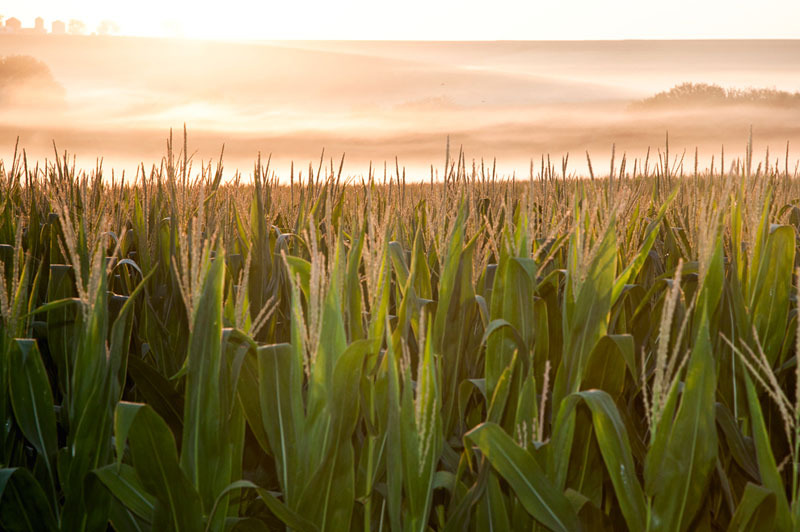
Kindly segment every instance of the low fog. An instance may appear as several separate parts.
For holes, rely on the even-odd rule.
[[[79,167],[94,168],[97,158],[103,158],[105,171],[133,172],[142,161],[148,169],[164,155],[170,127],[180,136],[185,123],[195,164],[217,158],[224,143],[226,175],[238,169],[248,176],[258,153],[273,155],[272,167],[285,179],[292,160],[298,172],[317,162],[324,147],[326,161],[345,155],[347,174],[366,174],[370,160],[381,176],[385,160],[393,172],[396,157],[410,179],[429,179],[432,166],[441,173],[448,135],[453,152],[464,149],[467,166],[496,163],[498,172],[527,177],[530,163],[548,154],[560,172],[562,155],[570,154],[568,171],[587,176],[586,150],[590,153],[595,174],[606,174],[613,144],[618,162],[625,153],[631,170],[634,158],[644,158],[649,146],[653,163],[668,131],[671,157],[685,155],[685,168],[691,170],[696,147],[702,168],[708,167],[724,145],[727,163],[743,153],[752,126],[756,156],[763,160],[769,146],[771,164],[785,165],[786,142],[790,141],[790,171],[800,152],[800,105],[707,102],[692,106],[642,106],[635,103],[683,82],[714,84],[732,88],[764,87],[791,92],[800,91],[800,41],[688,41],[433,43],[316,42],[230,43],[94,36],[0,35],[0,57],[27,55],[48,66],[55,87],[44,81],[34,86],[0,79],[0,157],[9,161],[17,136],[30,161],[53,157],[53,145],[75,157]]]

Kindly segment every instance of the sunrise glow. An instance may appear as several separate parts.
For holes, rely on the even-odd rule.
[[[763,38],[794,38],[799,37],[800,3],[793,0],[768,0],[757,2],[712,0],[701,1],[678,0],[648,8],[637,0],[617,0],[610,2],[579,0],[556,2],[505,0],[489,3],[479,0],[433,2],[422,0],[411,0],[402,3],[372,0],[310,1],[305,2],[232,0],[212,5],[185,1],[171,2],[144,0],[137,2],[111,2],[99,0],[64,2],[53,0],[12,0],[3,4],[1,15],[20,19],[24,26],[33,26],[34,17],[42,16],[48,29],[52,21],[77,19],[85,23],[87,33],[96,32],[104,20],[118,24],[119,33],[127,35],[236,40],[270,39],[370,39],[437,40],[529,40]]]

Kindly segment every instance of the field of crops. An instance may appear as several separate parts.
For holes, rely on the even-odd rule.
[[[783,165],[747,160],[716,172],[680,172],[666,162],[622,166],[603,178],[576,180],[545,164],[523,180],[500,179],[479,164],[471,169],[460,156],[446,165],[445,181],[410,184],[393,172],[347,179],[336,162],[315,165],[280,185],[261,159],[248,180],[224,180],[221,165],[191,169],[182,150],[170,150],[161,165],[127,180],[76,170],[68,156],[36,166],[18,155],[0,167],[0,528],[6,530],[120,531],[501,530],[797,530],[800,524],[797,278],[800,182]]]

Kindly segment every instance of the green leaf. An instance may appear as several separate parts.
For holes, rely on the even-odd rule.
[[[487,411],[486,420],[495,423],[501,424],[502,419],[510,393],[514,372],[518,365],[517,351],[515,350],[507,368],[502,373],[496,383]]]
[[[644,495],[636,473],[627,431],[614,402],[609,394],[600,390],[578,392],[577,396],[583,399],[592,412],[593,425],[599,447],[623,514],[629,530],[642,530],[646,529],[647,511]]]
[[[234,436],[227,423],[228,413],[223,411],[222,368],[222,310],[224,271],[224,258],[218,254],[209,267],[196,308],[187,357],[186,387],[180,461],[181,467],[200,495],[204,511],[209,512],[219,492],[232,481],[233,460],[237,459],[228,447],[228,439]],[[221,526],[221,521],[215,526]]]
[[[35,313],[42,311],[47,311],[47,335],[49,349],[58,369],[59,385],[63,393],[69,395],[73,360],[76,344],[76,326],[75,321],[78,314],[78,304],[72,278],[73,272],[71,266],[60,264],[51,264],[47,290],[47,303],[43,306],[36,309]]]
[[[441,400],[436,373],[433,351],[433,332],[428,326],[422,361],[418,370],[416,388],[412,385],[410,371],[406,369],[406,375],[403,389],[400,420],[402,449],[404,486],[409,508],[408,520],[413,531],[423,531],[428,522],[433,492],[433,485],[436,468],[442,449],[442,421],[440,411]]]
[[[143,291],[148,281],[156,271],[153,270],[139,282],[135,289],[128,296],[112,326],[109,345],[110,373],[117,378],[114,399],[120,399],[127,375],[129,345],[133,329],[134,313],[134,304],[138,295]]]
[[[304,413],[302,399],[303,369],[298,365],[290,344],[280,344],[259,347],[257,351],[258,361],[258,377],[260,396],[261,424],[266,435],[275,458],[278,480],[283,491],[285,503],[292,505],[296,503],[295,492],[300,492],[300,446],[303,440]]]
[[[498,379],[510,362],[514,348],[518,349],[521,356],[526,359],[534,341],[534,281],[525,266],[527,259],[503,255],[494,278],[491,303],[491,320],[484,333],[483,342],[487,344],[485,363],[485,372],[488,393],[493,394]],[[494,336],[495,331],[502,333]]]
[[[359,340],[350,345],[337,359],[324,409],[318,421],[308,417],[306,429],[307,441],[303,442],[306,463],[317,464],[301,493],[298,509],[323,529],[349,530],[355,496],[354,452],[352,441],[352,436],[359,418],[359,386],[364,358],[374,347],[373,341]]]
[[[254,517],[240,518],[234,518],[230,517],[226,519],[226,530],[230,532],[270,532],[270,529],[265,522]],[[302,530],[299,528],[294,528],[297,530]]]
[[[498,425],[491,423],[483,423],[466,434],[465,441],[473,442],[490,462],[495,470],[507,481],[529,514],[545,526],[555,531],[575,531],[581,528],[576,514],[567,498],[552,484],[534,458],[527,452],[516,444]]]
[[[656,438],[667,438],[666,449],[660,468],[661,473],[656,483],[651,526],[653,530],[687,530],[702,504],[707,485],[717,457],[717,433],[715,423],[715,409],[716,377],[707,322],[707,318],[701,321],[701,329],[698,333],[688,366],[684,391],[675,419],[668,432],[658,432]]]
[[[625,371],[627,367],[631,375],[637,377],[634,350],[634,338],[630,335],[605,335],[596,345],[588,359],[582,386],[584,388],[595,388],[603,390],[617,398],[622,394],[625,382]]]
[[[761,344],[770,364],[775,365],[786,333],[789,308],[789,299],[793,292],[792,281],[795,258],[795,242],[796,232],[793,227],[785,225],[771,227],[760,254],[754,254],[752,269],[756,272],[748,287],[748,307]]]
[[[239,480],[233,482],[223,489],[218,495],[207,519],[207,523],[205,528],[206,532],[210,530],[212,525],[215,521],[215,514],[222,505],[222,501],[223,501],[230,497],[231,493],[232,492],[246,488],[258,488],[255,484],[246,480]]]
[[[59,529],[51,508],[48,503],[46,495],[31,473],[27,470],[22,468],[0,469],[0,524],[4,530],[24,532],[37,531],[54,531]]]
[[[168,517],[168,522],[175,531],[202,531],[202,509],[199,495],[179,465],[176,446],[173,436],[165,422],[149,406],[145,405],[137,409],[129,430],[128,439],[133,465],[142,487],[156,499]],[[154,514],[154,525],[158,522]]]
[[[724,436],[732,456],[738,465],[754,480],[759,481],[760,477],[757,464],[753,454],[752,446],[748,446],[741,432],[728,407],[720,403],[716,403],[716,421]]]
[[[625,285],[629,283],[635,279],[645,262],[656,241],[662,221],[666,213],[667,209],[677,195],[680,188],[676,187],[666,200],[662,203],[656,216],[648,225],[645,234],[643,242],[634,258],[617,278],[614,284],[611,299],[612,306],[616,303],[623,291]]]
[[[54,468],[58,447],[53,397],[46,371],[35,340],[25,339],[18,339],[14,348],[12,348],[9,369],[9,393],[15,418],[25,437],[44,458],[52,488],[55,493],[56,480]]]
[[[290,275],[293,283],[295,278],[299,278],[299,285],[305,297],[309,298],[309,289],[311,270],[311,263],[299,257],[287,255],[286,258],[290,271]]]
[[[136,356],[130,356],[128,360],[128,374],[135,384],[137,390],[146,403],[154,409],[168,424],[176,434],[181,434],[183,425],[182,415],[184,396],[175,389],[174,384],[146,362]]]
[[[387,494],[386,498],[390,524],[392,530],[401,530],[403,471],[402,431],[401,422],[402,417],[400,383],[396,356],[391,342],[387,342],[387,347],[381,370],[386,372],[387,384],[387,426],[386,430],[387,452],[386,460]]]
[[[435,347],[437,352],[441,353],[444,349],[445,324],[450,306],[455,304],[452,296],[456,288],[456,281],[463,245],[465,220],[468,212],[467,201],[462,199],[460,203],[457,216],[453,223],[452,228],[447,240],[448,245],[442,272],[440,278],[439,289],[438,293],[439,297],[435,319],[432,321]]]
[[[311,371],[307,404],[307,415],[313,425],[315,419],[320,419],[320,415],[326,407],[332,385],[332,378],[337,360],[345,350],[347,344],[338,289],[334,284],[328,291],[322,304],[321,315],[320,336],[322,340],[318,343],[314,360]],[[337,279],[335,271],[331,278]]]
[[[258,376],[258,359],[257,351],[248,350],[242,365],[237,391],[239,401],[250,429],[263,451],[269,454],[273,454],[270,447],[268,437],[264,429],[260,400],[260,382]]]
[[[703,327],[700,322],[703,320],[708,320],[714,313],[721,299],[725,277],[724,268],[723,237],[718,234],[715,239],[713,248],[710,250],[707,262],[706,273],[702,281],[700,292],[696,297],[696,307],[694,317],[694,329],[698,335]]]
[[[581,281],[579,291],[574,301],[570,299],[571,283],[580,281],[574,277],[579,276],[578,266],[574,266],[575,270],[569,272],[564,299],[564,320],[563,324],[564,344],[563,356],[556,375],[553,393],[553,406],[557,410],[562,398],[578,390],[584,374],[587,361],[596,344],[607,334],[608,318],[611,307],[612,289],[616,272],[617,246],[614,220],[612,219],[589,267],[586,279]]]
[[[771,491],[776,496],[775,530],[779,532],[788,532],[794,530],[788,502],[786,497],[785,486],[776,464],[772,450],[768,431],[764,419],[755,386],[749,376],[745,373],[745,381],[748,405],[750,414],[753,438],[755,445],[756,457],[763,487]]]
[[[120,532],[149,532],[151,528],[150,524],[137,516],[130,510],[122,504],[118,499],[111,498],[108,514],[108,520],[115,531]]]
[[[81,321],[75,354],[68,405],[69,432],[67,438],[68,465],[60,479],[65,496],[61,517],[63,528],[75,530],[93,530],[107,526],[109,505],[111,500],[106,490],[99,487],[93,493],[86,488],[87,477],[93,470],[109,463],[112,459],[112,434],[114,406],[117,400],[115,393],[117,375],[113,374],[108,356],[107,340],[109,324],[108,294],[106,288],[106,277],[103,271],[98,273],[99,281],[94,302],[86,309],[86,319]],[[88,263],[83,271],[87,279],[90,275]],[[99,264],[94,264],[91,268],[104,268]]]
[[[728,532],[757,532],[763,530],[773,530],[775,522],[776,498],[774,493],[769,489],[758,486],[752,483],[747,483],[743,494],[728,527]]]
[[[156,502],[155,498],[147,492],[137,476],[135,469],[127,464],[111,464],[98,469],[93,472],[108,489],[116,499],[128,509],[149,523],[152,520]]]
[[[361,262],[362,253],[365,237],[357,239],[351,248],[348,258],[347,271],[345,283],[347,320],[349,336],[350,341],[364,338],[362,307],[362,293],[359,269]]]
[[[492,473],[489,478],[486,491],[476,508],[476,526],[478,530],[493,531],[499,531],[512,530],[512,528],[505,499],[499,483],[498,478],[496,473]]]
[[[273,514],[285,524],[292,529],[304,532],[314,532],[319,530],[314,524],[292,510],[268,491],[258,487],[257,491],[261,499]]]

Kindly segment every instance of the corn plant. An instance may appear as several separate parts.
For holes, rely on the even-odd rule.
[[[723,172],[711,170],[684,178],[664,153],[654,171],[647,162],[613,167],[606,178],[580,179],[545,165],[521,182],[448,155],[441,180],[410,183],[400,171],[349,177],[325,158],[280,180],[259,155],[250,177],[224,177],[222,161],[193,164],[185,135],[182,147],[169,140],[164,160],[126,180],[77,168],[64,153],[32,167],[21,153],[0,166],[0,527],[9,530],[403,530],[795,530],[800,524],[800,412],[798,388],[799,182],[768,159],[754,171],[752,153]]]

